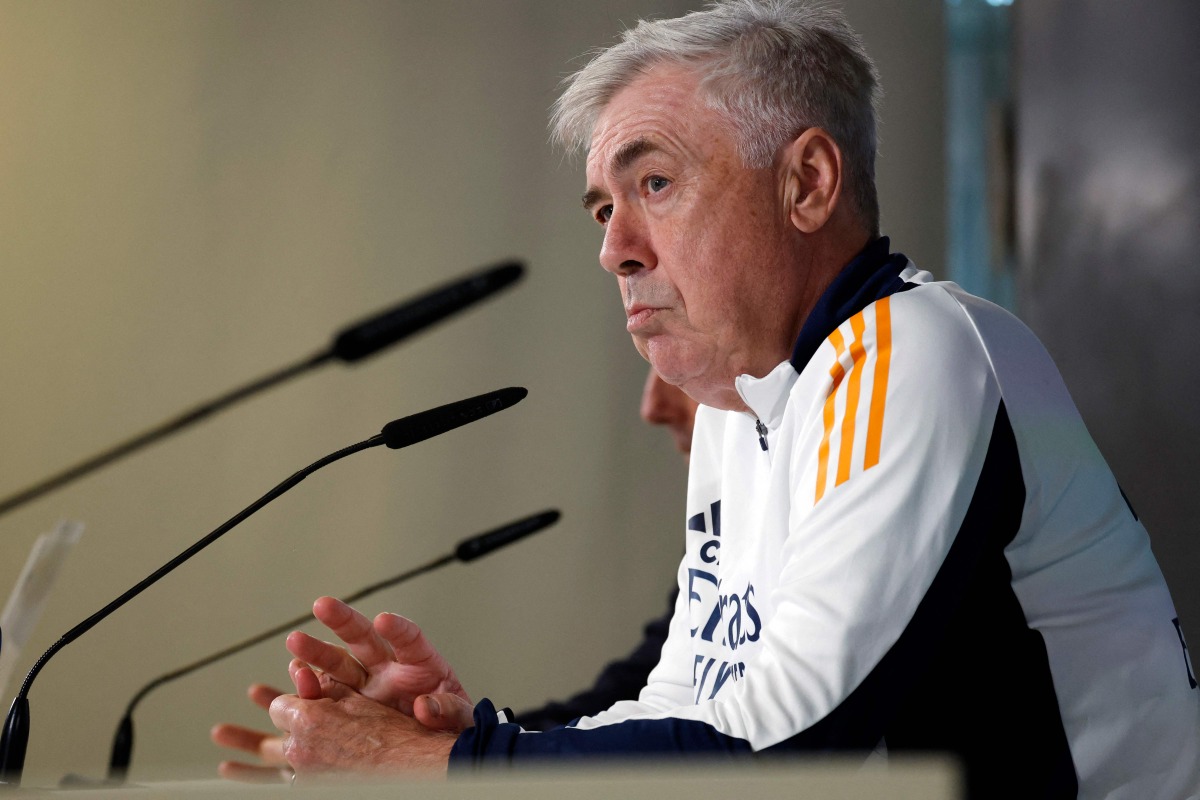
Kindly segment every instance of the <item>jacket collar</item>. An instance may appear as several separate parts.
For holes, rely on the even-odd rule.
[[[875,301],[903,289],[905,283],[898,275],[908,264],[908,258],[901,254],[890,254],[890,241],[888,237],[880,237],[867,245],[838,275],[822,295],[806,319],[794,347],[790,361],[796,372],[800,374],[820,346],[837,327]]]

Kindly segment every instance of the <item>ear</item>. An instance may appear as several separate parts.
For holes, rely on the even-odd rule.
[[[811,234],[820,229],[832,216],[838,204],[842,187],[842,153],[831,135],[819,128],[809,128],[784,149],[783,158],[785,200],[791,222],[802,233]]]

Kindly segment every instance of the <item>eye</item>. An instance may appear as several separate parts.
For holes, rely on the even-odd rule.
[[[671,182],[663,176],[651,176],[646,179],[646,185],[651,193],[657,193],[663,191]]]
[[[598,222],[602,225],[608,222],[611,218],[613,211],[613,207],[611,204],[600,207],[595,213],[595,216]]]

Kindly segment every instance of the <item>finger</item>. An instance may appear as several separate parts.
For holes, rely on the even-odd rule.
[[[440,654],[427,639],[417,624],[402,616],[385,612],[377,615],[373,624],[374,630],[391,646],[396,661],[405,664],[422,664],[432,662],[446,666],[446,672],[450,669]]]
[[[304,699],[320,699],[324,697],[336,700],[352,696],[358,696],[358,692],[333,678],[325,672],[317,672],[299,659],[293,659],[289,664],[289,674],[297,690],[297,695]]]
[[[291,779],[291,770],[287,768],[252,765],[233,761],[223,761],[218,766],[218,774],[225,779],[249,783],[284,783]]]
[[[300,631],[295,631],[288,636],[286,642],[287,650],[303,662],[330,674],[342,683],[357,689],[365,685],[368,675],[363,666],[344,648],[319,640]]]
[[[298,697],[307,700],[315,700],[323,697],[321,682],[315,672],[307,665],[293,660],[291,674]]]
[[[335,680],[327,674],[321,673],[316,676],[319,681],[321,696],[335,700],[343,699],[361,695],[352,688]]]
[[[393,651],[395,660],[405,663],[419,663],[434,657],[441,658],[436,650],[428,641],[420,628],[415,622],[397,614],[384,612],[377,615],[373,622],[373,628],[378,635],[387,641]]]
[[[300,670],[309,667],[302,659],[294,658],[289,661],[288,668],[289,677],[294,685],[296,681],[296,673]]]
[[[260,742],[258,754],[260,758],[265,765],[274,766],[280,768],[288,767],[288,763],[283,751],[284,750],[282,737],[276,735],[268,737]]]
[[[473,707],[470,702],[453,693],[437,693],[418,697],[414,702],[414,716],[424,726],[431,729],[449,731],[457,733],[474,726]]]
[[[267,709],[272,701],[284,692],[271,686],[260,684],[252,684],[246,693],[253,703],[263,709]]]
[[[278,738],[275,734],[255,730],[233,724],[223,723],[214,726],[210,732],[210,739],[219,746],[235,749],[251,753],[258,754],[265,740],[269,739]]]
[[[315,616],[346,644],[349,650],[368,671],[379,665],[390,663],[395,659],[391,648],[386,641],[377,634],[370,620],[348,605],[333,597],[321,597],[314,604],[313,610]]]
[[[388,613],[382,613],[376,616],[373,624],[376,632],[388,642],[395,654],[395,661],[408,665],[420,665],[431,674],[438,674],[442,676],[442,689],[458,694],[469,703],[470,698],[462,687],[450,666],[424,635],[420,628],[412,621],[399,615]]]

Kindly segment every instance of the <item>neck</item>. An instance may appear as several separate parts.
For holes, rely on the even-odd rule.
[[[702,386],[686,386],[685,391],[700,403],[723,410],[749,411],[735,387],[735,380],[739,375],[748,374],[757,378],[765,377],[781,363],[789,359],[805,322],[821,297],[839,274],[873,239],[862,226],[832,219],[821,230],[797,243],[795,267],[807,278],[794,305],[794,311],[785,319],[780,320],[779,352],[761,352],[754,361],[739,364],[732,372]]]

